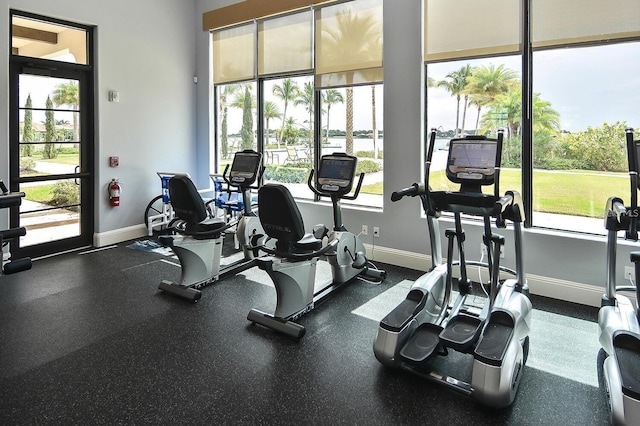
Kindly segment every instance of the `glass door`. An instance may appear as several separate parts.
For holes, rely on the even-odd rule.
[[[32,43],[42,43],[43,33],[57,34],[61,40],[64,31],[69,31],[68,26],[45,24],[40,20],[14,17],[12,27],[14,43],[10,64],[10,190],[25,193],[21,206],[10,212],[10,227],[26,227],[27,234],[11,245],[12,255],[36,257],[91,245],[93,234],[93,117],[92,68],[87,65],[89,55],[77,54],[83,50],[76,48],[74,56],[72,50],[55,47],[55,54],[35,55],[36,49],[18,40],[24,40],[37,30],[38,39]],[[87,46],[87,31],[80,31],[86,41],[77,44]]]

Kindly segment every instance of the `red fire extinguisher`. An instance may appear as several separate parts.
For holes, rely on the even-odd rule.
[[[108,187],[109,197],[110,201],[110,205],[114,207],[119,206],[120,204],[121,187],[116,177],[112,179]]]

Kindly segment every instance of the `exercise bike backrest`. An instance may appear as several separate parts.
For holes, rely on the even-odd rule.
[[[271,254],[295,260],[304,260],[319,256],[335,248],[335,244],[322,247],[322,240],[316,238],[311,234],[306,234],[302,216],[293,197],[288,189],[284,185],[276,184],[265,184],[259,189],[258,204],[260,222],[268,238],[276,240],[275,250],[270,249],[263,241],[261,249]]]

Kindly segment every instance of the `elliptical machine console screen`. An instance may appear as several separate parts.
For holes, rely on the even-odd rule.
[[[241,184],[250,185],[255,181],[261,161],[261,155],[257,152],[253,151],[243,152],[238,152],[234,155],[234,159],[231,167],[230,178],[232,182]]]
[[[640,166],[640,140],[636,140],[635,142],[634,140],[636,158],[635,159],[636,163],[635,166],[636,170],[634,171],[637,171]],[[638,189],[640,189],[640,179],[638,179]],[[630,169],[631,171],[631,167],[629,167]]]
[[[449,153],[446,172],[447,176],[452,182],[459,183],[472,182],[483,185],[488,185],[493,184],[496,164],[497,150],[497,142],[493,140],[454,140],[450,141]]]
[[[357,160],[356,157],[345,155],[338,155],[334,154],[322,156],[320,163],[319,171],[317,177],[317,186],[321,189],[328,192],[343,194],[350,193],[353,183]]]

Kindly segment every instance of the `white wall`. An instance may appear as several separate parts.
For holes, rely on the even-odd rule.
[[[196,46],[193,28],[202,25],[196,19],[193,1],[175,0],[81,0],[0,0],[0,22],[5,22],[0,37],[0,45],[5,46],[0,55],[0,170],[2,179],[8,178],[8,48],[10,44],[8,26],[10,8],[97,27],[95,44],[96,86],[96,198],[94,207],[96,214],[96,233],[104,233],[141,224],[145,207],[149,200],[160,192],[160,181],[155,171],[196,171],[196,119],[195,102],[196,88],[193,82],[195,71]],[[123,191],[120,208],[110,208],[106,196],[106,185],[112,177],[117,177],[122,181]],[[107,165],[109,155],[119,155],[121,165],[114,170]],[[108,103],[108,90],[119,90],[120,103]]]

